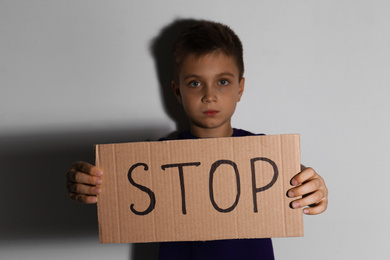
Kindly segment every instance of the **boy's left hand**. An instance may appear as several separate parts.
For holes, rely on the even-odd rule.
[[[319,214],[325,211],[327,207],[328,203],[328,190],[322,177],[316,173],[314,169],[310,168],[311,167],[307,168],[301,164],[301,172],[299,173],[291,179],[291,184],[296,187],[291,189],[287,192],[287,196],[291,198],[302,196],[303,197],[294,201],[290,204],[292,208],[300,208],[307,207],[302,211],[308,215],[314,215]]]

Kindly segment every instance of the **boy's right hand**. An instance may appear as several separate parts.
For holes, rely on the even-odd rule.
[[[97,202],[97,195],[99,195],[101,191],[100,186],[102,182],[102,178],[101,177],[103,173],[101,169],[97,167],[87,163],[83,162],[74,162],[69,170],[66,175],[67,179],[67,186],[69,193],[70,198],[83,203],[92,204]]]

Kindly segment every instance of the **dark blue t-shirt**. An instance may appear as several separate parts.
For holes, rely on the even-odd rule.
[[[248,260],[273,260],[274,258],[272,243],[270,238],[263,239],[233,239],[227,240],[205,241],[167,242],[160,243],[159,260],[214,260],[218,259],[229,260],[239,260],[243,259]],[[234,129],[232,137],[245,136],[251,136],[255,134],[239,129]],[[179,133],[177,139],[198,139],[189,131]]]

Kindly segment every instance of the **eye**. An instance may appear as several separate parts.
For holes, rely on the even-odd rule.
[[[195,88],[200,86],[202,84],[198,81],[192,81],[190,82],[189,82],[188,86]]]
[[[218,84],[224,86],[228,85],[230,83],[227,79],[223,79],[219,81]]]

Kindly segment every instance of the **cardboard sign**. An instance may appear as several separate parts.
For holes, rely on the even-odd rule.
[[[299,135],[275,135],[273,136],[258,136],[151,142],[96,145],[96,165],[104,170],[102,193],[98,197],[98,211],[100,243],[119,243],[177,241],[216,240],[226,239],[303,236],[303,227],[302,210],[289,208],[290,200],[285,193],[291,188],[290,179],[300,171]]]

